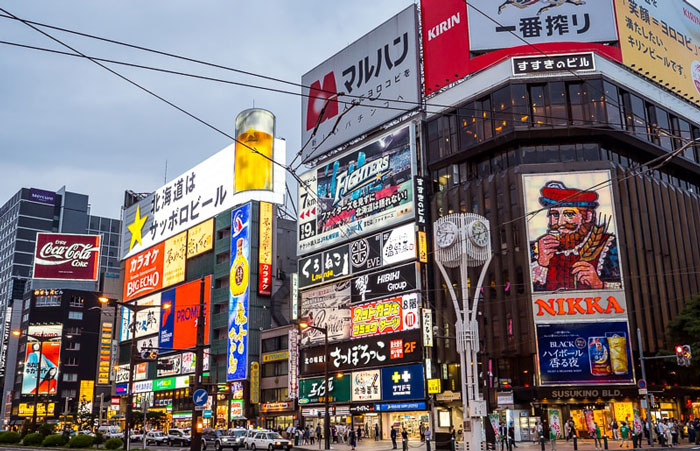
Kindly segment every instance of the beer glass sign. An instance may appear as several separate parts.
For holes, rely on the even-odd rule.
[[[269,191],[273,189],[273,149],[275,118],[271,112],[260,109],[249,109],[241,112],[236,119],[236,135],[234,171],[234,193],[255,190],[262,190]]]

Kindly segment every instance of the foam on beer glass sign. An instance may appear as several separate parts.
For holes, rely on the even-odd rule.
[[[237,141],[235,146],[234,181],[234,193],[253,190],[260,190],[271,191],[273,187],[273,144],[275,128],[275,117],[271,112],[261,109],[250,109],[240,112],[236,119],[236,133]]]

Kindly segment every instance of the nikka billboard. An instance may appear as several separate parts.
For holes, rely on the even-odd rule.
[[[94,281],[98,279],[100,260],[100,249],[101,235],[91,235],[47,233],[37,233],[33,272],[33,279],[53,279]]]
[[[416,6],[413,4],[302,76],[302,142],[310,142],[302,156],[302,161],[307,162],[409,111],[418,107],[420,100],[420,74],[418,62],[417,19]]]

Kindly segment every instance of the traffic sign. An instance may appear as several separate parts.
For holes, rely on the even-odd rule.
[[[203,406],[195,406],[195,411],[204,411],[206,407],[207,406],[201,405]]]
[[[196,390],[193,394],[193,401],[196,407],[197,406],[203,406],[205,405],[207,401],[208,395],[206,390],[201,388]]]
[[[648,391],[646,388],[639,388],[638,391],[639,391],[639,395],[647,395]]]
[[[645,379],[639,379],[638,382],[638,387],[641,391],[641,389],[645,389],[647,388],[647,384]]]

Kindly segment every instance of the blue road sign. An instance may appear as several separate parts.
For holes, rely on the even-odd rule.
[[[208,395],[205,389],[197,389],[193,394],[193,401],[196,407],[197,406],[203,406],[205,405],[207,401]]]

